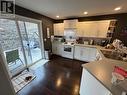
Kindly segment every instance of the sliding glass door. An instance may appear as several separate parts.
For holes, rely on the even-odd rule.
[[[25,53],[27,60],[28,65],[30,65],[36,62],[41,59],[42,59],[42,49],[40,40],[39,25],[38,23],[27,22],[23,21],[18,21],[19,28],[20,30],[21,38],[23,43],[23,47],[25,51]]]
[[[15,75],[17,71],[21,71],[22,69],[26,67],[25,60],[24,56],[21,42],[17,27],[15,20],[4,19],[0,19],[0,44],[2,47],[7,63],[9,70],[11,74],[11,75]]]
[[[0,19],[0,44],[2,47],[7,63],[10,73],[13,75],[17,74],[17,73],[26,68],[28,67],[26,66],[30,66],[36,62],[42,59],[43,58],[42,54],[43,56],[42,52],[44,52],[41,40],[40,27],[40,22],[34,21],[30,19],[29,20],[20,18],[21,19]]]
[[[33,63],[41,59],[42,59],[42,53],[41,49],[42,51],[41,47],[40,38],[39,29],[39,25],[37,23],[25,22],[26,29],[29,43],[29,47],[31,52],[32,61]]]

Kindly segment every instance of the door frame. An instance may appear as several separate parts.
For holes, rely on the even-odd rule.
[[[42,27],[43,29],[42,25],[42,21],[40,20],[35,19],[22,16],[18,15],[15,15],[15,18],[0,18],[1,19],[5,19],[14,20],[16,24],[18,35],[19,33],[20,42],[23,48],[22,36],[21,38],[21,36],[20,29],[18,24],[18,20],[21,21],[34,23],[38,24],[38,29],[40,41],[40,46],[41,44],[40,48],[41,46],[41,52],[42,58],[38,60],[37,61],[32,63],[33,64],[28,65],[26,57],[24,47],[23,50],[23,54],[25,62],[25,65],[27,65],[22,68],[20,68],[22,69],[17,72],[16,73],[15,75],[11,75],[9,71],[9,68],[7,68],[9,73],[10,77],[12,77],[24,70],[29,67],[33,65],[39,61],[43,59],[45,59],[44,46],[43,34]],[[5,58],[4,54],[3,57]]]
[[[37,62],[32,62],[32,63],[28,65],[26,57],[26,55],[25,55],[24,55],[26,60],[27,67],[29,67],[33,65],[39,61],[43,59],[45,59],[44,46],[43,34],[42,27],[43,29],[42,25],[42,21],[40,20],[35,19],[22,16],[17,15],[16,14],[15,19],[17,23],[17,25],[18,25],[18,21],[29,22],[38,24],[39,40],[40,39],[41,52],[42,58],[36,61]],[[17,30],[20,32],[20,29]],[[23,46],[23,42],[22,41],[22,46]],[[28,36],[26,32],[27,38]],[[25,54],[25,50],[24,51],[23,49],[24,53]],[[25,28],[27,27],[25,26],[24,26]],[[27,33],[26,29],[25,30]],[[22,40],[22,36],[21,39]],[[19,27],[20,26],[18,26],[18,27]],[[21,37],[21,34],[20,35]]]

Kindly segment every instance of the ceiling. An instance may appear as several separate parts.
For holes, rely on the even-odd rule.
[[[32,10],[36,12],[52,18],[57,20],[56,15],[58,15],[61,17],[58,19],[63,19],[73,17],[77,17],[92,16],[108,14],[120,13],[124,13],[127,12],[127,0],[15,0],[17,5],[21,6],[28,9]],[[122,7],[122,9],[118,11],[114,11],[114,7],[115,8],[118,7]],[[86,11],[88,12],[88,15],[84,15],[83,12]]]

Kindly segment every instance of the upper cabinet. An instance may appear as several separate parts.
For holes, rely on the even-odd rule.
[[[78,23],[77,32],[77,36],[82,37],[96,37],[97,35],[97,24],[94,22],[91,21],[87,22],[80,22]]]
[[[110,22],[110,20],[105,20],[103,21],[90,21],[82,22],[78,22],[77,29],[77,36],[82,37],[82,36],[85,37],[98,37],[105,38],[107,35],[108,29]]]
[[[85,31],[83,22],[78,22],[77,27],[77,29],[76,36],[81,37],[83,37],[84,31]]]
[[[97,29],[98,27],[98,31],[97,34],[98,32],[97,37],[103,38],[107,37],[107,34],[110,23],[110,20],[106,20],[104,21],[98,21],[98,22],[97,26],[98,25]]]
[[[64,20],[64,28],[77,28],[77,26],[78,20],[76,19],[74,20]]]
[[[54,35],[57,36],[64,36],[64,23],[56,23],[58,24],[54,24]]]
[[[64,30],[67,29],[76,29],[76,36],[81,37],[92,37],[105,38],[109,36],[111,36],[111,34],[113,31],[115,27],[114,28],[116,21],[110,20],[93,21],[91,21],[78,22],[78,20],[64,20],[64,23],[60,23],[54,24],[54,35],[59,36],[64,36]]]

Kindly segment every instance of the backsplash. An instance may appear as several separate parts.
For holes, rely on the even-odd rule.
[[[102,40],[107,40],[107,38],[102,38],[90,37],[78,37],[77,39],[77,43],[82,44],[84,44],[84,41],[88,41],[88,44],[90,44],[90,41],[93,40],[93,44],[96,45],[101,45]],[[54,37],[60,38],[64,38],[64,36],[56,36]]]
[[[94,42],[93,43],[94,45],[98,45],[102,43],[101,42],[102,40],[106,40],[106,38],[102,38],[90,37],[79,37],[78,43],[84,44],[84,41],[88,41],[93,40]]]

